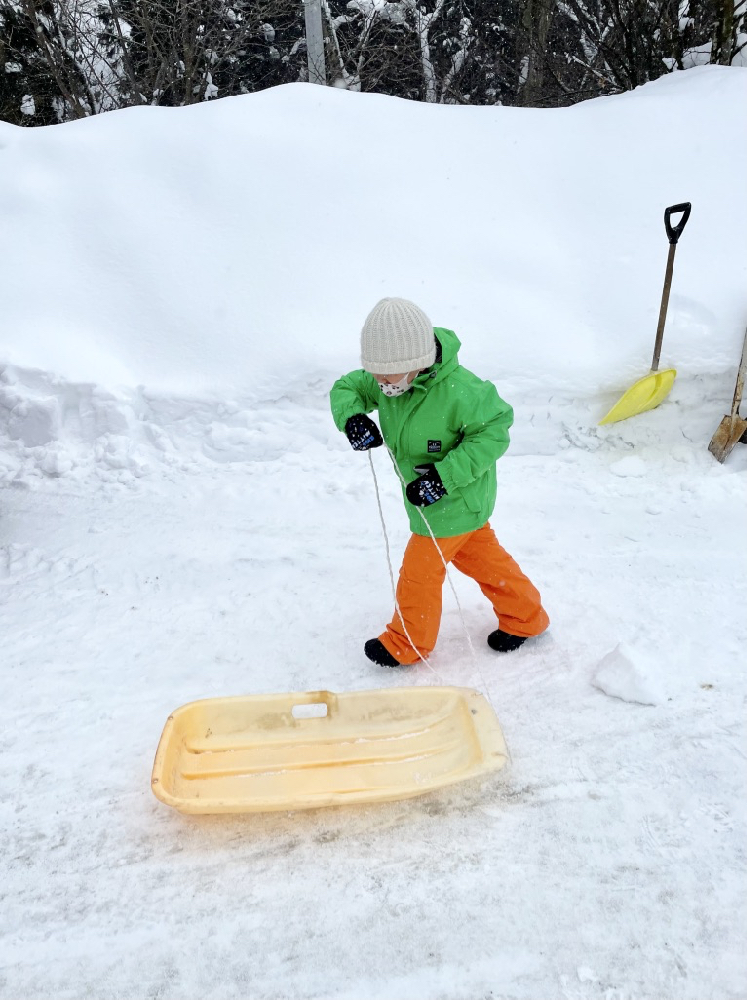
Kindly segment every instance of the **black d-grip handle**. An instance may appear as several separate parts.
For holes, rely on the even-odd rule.
[[[670,245],[676,245],[683,231],[691,213],[691,203],[687,202],[668,207],[665,211],[665,226]],[[671,215],[682,211],[682,217],[677,225],[673,227],[671,224]]]

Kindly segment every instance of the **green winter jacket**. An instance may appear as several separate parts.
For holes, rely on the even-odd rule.
[[[441,346],[441,358],[414,379],[410,391],[395,397],[384,396],[370,372],[356,370],[336,381],[330,392],[332,414],[337,428],[343,432],[347,421],[354,414],[369,413],[378,407],[381,432],[396,461],[405,484],[419,477],[414,466],[434,463],[448,495],[428,507],[420,508],[411,505],[403,494],[412,532],[421,535],[430,534],[419,511],[424,513],[436,537],[449,537],[476,530],[484,525],[493,512],[496,496],[496,460],[504,454],[509,444],[509,429],[513,421],[513,408],[502,400],[493,384],[482,380],[459,364],[457,354],[460,342],[455,333],[443,328],[435,328],[435,334]]]

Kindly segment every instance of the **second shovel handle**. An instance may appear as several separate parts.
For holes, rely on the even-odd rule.
[[[744,388],[746,369],[747,371],[747,329],[745,335],[735,388],[732,405],[731,416],[733,420],[738,414]]]
[[[665,225],[667,234],[670,244],[676,245],[683,231],[691,213],[691,203],[687,202],[674,205],[665,209]],[[679,212],[683,213],[682,217],[675,227],[671,225],[671,215]]]

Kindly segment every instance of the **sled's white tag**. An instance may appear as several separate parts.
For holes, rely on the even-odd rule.
[[[292,712],[293,717],[297,719],[318,718],[326,717],[328,713],[328,707],[326,703],[321,702],[319,703],[293,705]]]

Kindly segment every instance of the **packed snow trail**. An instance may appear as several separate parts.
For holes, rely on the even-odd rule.
[[[3,489],[2,610],[7,720],[2,753],[3,825],[6,843],[1,995],[133,997],[449,997],[492,995],[527,1000],[548,996],[702,999],[712,987],[717,956],[719,997],[741,997],[740,887],[745,868],[741,696],[744,686],[743,565],[736,541],[743,504],[747,448],[722,469],[701,445],[711,421],[683,379],[671,405],[618,427],[612,440],[581,426],[585,406],[552,407],[518,398],[517,447],[501,461],[497,533],[539,580],[554,622],[548,634],[510,657],[498,658],[483,643],[494,622],[476,586],[455,573],[455,583],[514,761],[499,777],[405,803],[278,816],[186,818],[163,807],[149,792],[150,767],[161,728],[173,707],[201,697],[326,687],[334,691],[432,681],[425,666],[401,673],[372,668],[360,647],[390,615],[391,598],[369,469],[328,423],[324,465],[310,443],[283,461],[269,442],[244,464],[201,463],[199,476],[168,474],[118,485],[58,480],[55,487]],[[596,687],[600,661],[622,641],[657,663],[665,699],[654,708],[607,696]],[[449,592],[434,666],[448,682],[481,687]],[[395,477],[381,466],[382,496],[396,554],[407,538]],[[543,442],[566,441],[569,426],[593,444],[540,455],[528,446],[541,420]],[[290,439],[314,425],[315,408],[287,407],[284,418]]]

